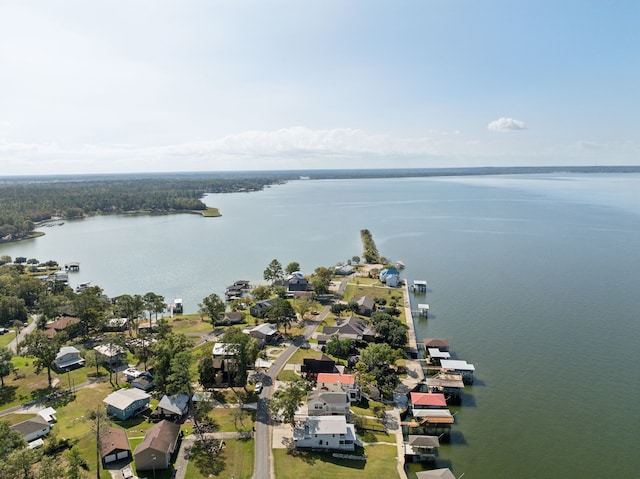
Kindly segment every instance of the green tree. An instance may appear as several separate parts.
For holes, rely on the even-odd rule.
[[[85,364],[88,367],[96,367],[96,377],[98,377],[100,373],[99,374],[99,369],[102,364],[103,366],[103,361],[102,356],[98,354],[96,350],[90,349],[86,350],[84,354]]]
[[[82,466],[86,466],[86,462],[79,450],[74,447],[66,453],[66,458],[68,466],[66,471],[67,479],[79,479],[82,477],[81,468]]]
[[[8,376],[11,372],[13,368],[11,361],[13,355],[12,351],[5,347],[0,347],[0,379],[2,388],[4,388],[4,377]]]
[[[107,304],[102,296],[103,290],[97,286],[92,286],[81,291],[74,296],[72,304],[75,315],[80,319],[81,329],[82,334],[85,339],[89,337],[89,334],[92,329],[96,329],[101,326],[104,319],[104,314]]]
[[[213,325],[219,318],[222,313],[224,313],[226,306],[223,300],[217,295],[217,294],[213,293],[202,299],[202,302],[198,306],[204,310],[211,320]]]
[[[100,466],[101,464],[99,444],[100,438],[107,430],[110,426],[111,422],[105,409],[101,406],[88,411],[85,417],[89,421],[90,427],[95,439],[96,453],[96,478],[100,479]]]
[[[338,335],[334,333],[326,344],[326,352],[331,355],[339,358],[346,359],[349,355],[351,351],[353,343],[351,339],[346,338],[341,340]]]
[[[222,338],[222,342],[226,344],[233,356],[234,361],[231,362],[231,371],[232,381],[234,386],[239,386],[246,388],[248,373],[248,369],[253,366],[258,355],[258,348],[255,339],[246,334],[239,328],[235,327],[231,327],[226,330]]]
[[[4,296],[0,295],[0,324],[11,324],[13,320],[26,321],[28,316],[27,308],[23,299],[13,296]]]
[[[271,294],[270,290],[271,289],[263,285],[259,285],[252,290],[251,294],[253,298],[257,301],[261,301],[269,298]]]
[[[331,279],[333,274],[328,268],[323,267],[319,267],[314,270],[314,274],[311,276],[309,281],[313,288],[314,292],[318,295],[329,294],[329,287],[331,283]]]
[[[263,276],[264,280],[272,283],[279,279],[282,279],[284,275],[282,265],[277,259],[273,259],[264,271]]]
[[[299,263],[294,261],[295,262],[291,262],[286,266],[285,270],[286,274],[290,275],[292,273],[300,271],[300,265]]]
[[[305,297],[295,300],[294,304],[294,308],[297,313],[301,319],[304,319],[305,315],[310,311],[316,306],[316,302],[309,298]]]
[[[159,339],[153,346],[153,350],[154,380],[157,391],[165,391],[167,386],[168,378],[172,374],[171,367],[171,361],[178,353],[189,350],[192,345],[191,341],[184,335],[171,333],[164,338]]]
[[[270,404],[271,413],[282,417],[285,423],[295,426],[295,414],[298,408],[302,405],[307,393],[307,383],[301,379],[297,379],[293,381],[289,381],[285,387],[275,392]]]
[[[10,423],[4,420],[0,420],[0,458],[5,456],[12,451],[26,446],[26,443],[21,434],[10,427]]]
[[[204,388],[208,388],[212,387],[216,383],[215,379],[216,371],[213,364],[213,357],[209,354],[205,354],[201,359],[198,365],[198,370],[199,382]]]
[[[138,321],[145,310],[145,306],[143,298],[137,294],[132,296],[130,295],[126,294],[119,297],[116,302],[114,310],[115,314],[127,318],[130,332],[134,329],[137,333],[138,327]]]
[[[172,358],[170,364],[170,373],[167,377],[165,389],[166,389],[167,394],[171,395],[184,393],[191,396],[191,388],[192,374],[190,369],[193,359],[190,351],[181,351]]]
[[[151,323],[152,314],[155,314],[155,318],[157,323],[158,314],[162,313],[166,308],[165,297],[152,292],[147,292],[142,298],[144,303],[144,307],[149,315],[149,320]]]
[[[296,317],[294,308],[288,300],[280,297],[274,299],[271,305],[265,310],[265,316],[270,322],[274,322],[278,327],[283,326],[286,335],[287,327],[291,325],[292,320]]]
[[[142,330],[138,333],[136,342],[134,343],[133,350],[134,354],[138,361],[143,363],[145,371],[147,370],[148,363],[152,356],[153,349],[152,346],[152,340],[151,335],[147,332]]]
[[[48,385],[51,389],[52,383],[51,371],[54,365],[54,361],[59,351],[59,345],[57,341],[51,340],[41,331],[36,330],[26,336],[24,342],[19,345],[19,349],[27,355],[34,357],[35,373],[39,374],[43,369],[47,369]]]

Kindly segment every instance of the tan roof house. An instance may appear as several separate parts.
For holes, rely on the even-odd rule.
[[[119,460],[129,458],[131,454],[131,450],[127,434],[125,430],[120,428],[110,428],[107,432],[101,435],[99,439],[99,448],[102,461],[106,464]]]
[[[134,457],[137,471],[148,470],[159,470],[168,468],[171,461],[171,456],[175,451],[180,432],[180,426],[167,420],[163,420],[148,429],[143,441],[135,448]]]

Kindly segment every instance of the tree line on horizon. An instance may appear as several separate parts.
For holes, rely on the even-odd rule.
[[[76,178],[43,180],[37,181],[17,180],[0,182],[0,242],[12,241],[28,237],[32,234],[37,223],[56,217],[67,219],[81,218],[89,215],[123,213],[139,211],[158,213],[206,210],[206,205],[200,200],[206,193],[227,193],[245,191],[258,191],[269,185],[276,183],[283,179],[275,176],[266,176],[223,178],[154,178],[94,179],[80,180]]]

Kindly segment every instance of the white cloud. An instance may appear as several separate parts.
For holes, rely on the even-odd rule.
[[[526,125],[521,121],[510,118],[502,117],[498,119],[493,121],[488,124],[487,128],[492,131],[504,132],[520,130],[526,129]]]

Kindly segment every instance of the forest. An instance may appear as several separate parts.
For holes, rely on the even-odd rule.
[[[8,242],[30,237],[38,223],[56,217],[60,219],[73,219],[92,215],[125,213],[130,212],[167,213],[206,210],[206,206],[200,199],[207,193],[222,193],[261,190],[266,186],[285,181],[282,175],[268,175],[258,176],[253,172],[253,176],[231,175],[224,177],[217,175],[154,175],[146,177],[125,176],[87,177],[29,178],[3,179],[0,183],[0,242]]]

